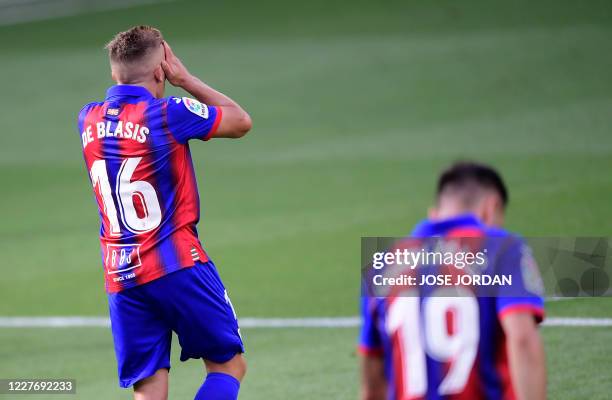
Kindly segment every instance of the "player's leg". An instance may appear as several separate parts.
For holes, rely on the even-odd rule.
[[[204,359],[209,373],[196,396],[196,400],[233,400],[237,398],[241,380],[246,370],[246,364],[242,355],[244,351],[235,314],[224,287],[212,262],[198,263],[194,266],[168,275],[164,281],[164,288],[158,292],[164,294],[159,303],[164,305],[164,314],[177,334],[181,348],[181,361],[191,358]]]
[[[203,360],[207,371],[207,375],[204,382],[197,393],[194,400],[232,400],[237,398],[241,382],[246,372],[246,362],[242,354],[237,354],[231,359],[224,363],[218,363],[207,360]]]
[[[126,388],[134,386],[134,398],[141,400],[167,399],[168,373],[170,362],[171,328],[160,316],[160,312],[152,304],[150,297],[146,292],[145,285],[108,295],[113,338],[118,367],[119,383],[121,387]]]
[[[228,361],[224,363],[218,363],[208,360],[204,360],[205,365],[207,373],[224,373],[232,376],[238,380],[238,381],[242,381],[246,373],[247,367],[246,361],[242,354],[236,354],[233,358]]]
[[[134,400],[167,400],[168,396],[168,369],[163,368],[156,371],[154,375],[141,380],[134,384]]]

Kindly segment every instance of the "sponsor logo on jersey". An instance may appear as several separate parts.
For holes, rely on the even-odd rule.
[[[142,265],[140,254],[140,250],[141,244],[113,244],[107,243],[106,248],[105,267],[106,265],[107,274],[118,274],[129,271]],[[120,281],[125,279],[113,279],[116,281]]]

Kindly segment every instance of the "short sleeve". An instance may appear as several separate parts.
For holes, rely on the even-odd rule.
[[[77,130],[79,134],[83,133],[85,121],[87,115],[95,103],[89,103],[85,105],[84,105],[79,112],[77,118]]]
[[[530,247],[521,239],[512,237],[511,242],[498,261],[497,269],[497,273],[507,275],[512,277],[512,285],[504,286],[500,288],[496,302],[497,315],[500,320],[505,316],[514,312],[527,312],[533,314],[537,321],[540,322],[544,319],[544,311],[543,286],[541,276],[536,262],[533,256]]]
[[[208,140],[213,136],[218,127],[222,117],[221,107],[209,106],[191,98],[183,97],[171,97],[166,99],[165,107],[166,109],[166,122],[169,131],[179,143],[185,143],[191,139]]]
[[[364,355],[373,356],[381,356],[383,353],[381,336],[378,328],[376,315],[377,313],[377,300],[378,299],[366,296],[361,296],[361,316],[362,321],[359,345],[359,352]]]

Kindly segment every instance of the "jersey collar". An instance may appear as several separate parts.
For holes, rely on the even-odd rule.
[[[133,85],[116,85],[111,87],[107,91],[107,99],[113,97],[123,97],[127,96],[131,97],[135,97],[154,98],[154,96],[145,88],[141,86]]]
[[[463,214],[447,219],[438,221],[426,220],[417,225],[412,234],[412,236],[420,237],[444,235],[451,230],[461,227],[462,228],[471,228],[469,227],[479,228],[484,226],[480,220],[474,214]]]

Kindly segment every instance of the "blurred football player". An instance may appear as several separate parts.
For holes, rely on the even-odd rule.
[[[462,296],[445,296],[423,287],[413,290],[412,294],[374,297],[362,296],[363,323],[360,339],[360,352],[362,356],[362,379],[361,396],[363,400],[393,399],[397,400],[438,399],[469,400],[481,399],[498,400],[538,400],[546,398],[546,378],[544,352],[538,326],[544,315],[541,280],[529,248],[521,239],[501,228],[508,199],[507,189],[500,175],[492,167],[470,162],[456,163],[441,174],[438,182],[436,203],[429,213],[429,218],[416,226],[410,238],[437,238],[482,238],[489,262],[485,268],[511,272],[514,279],[511,288],[501,289],[498,296],[477,296],[474,291],[464,290]]]
[[[134,386],[134,399],[166,399],[168,395],[168,378],[172,332],[176,332],[181,348],[181,360],[203,359],[208,373],[195,398],[225,400],[236,399],[246,367],[242,354],[244,350],[235,314],[228,295],[213,263],[201,245],[196,228],[200,212],[200,203],[189,144],[191,140],[209,140],[215,138],[241,138],[251,129],[251,118],[236,102],[205,84],[187,70],[157,29],[146,26],[137,26],[118,34],[107,44],[113,81],[118,84],[108,89],[105,100],[86,104],[77,116],[86,167],[91,180],[101,219],[100,242],[120,387]],[[164,97],[165,81],[184,90],[194,97]]]

